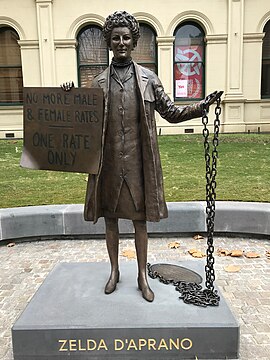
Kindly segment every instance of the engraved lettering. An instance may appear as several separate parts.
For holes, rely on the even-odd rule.
[[[180,349],[180,340],[178,337],[175,342],[174,340],[170,338],[169,341],[169,346],[171,351],[173,348],[173,347],[178,350]]]
[[[187,351],[192,348],[193,344],[191,339],[187,338],[179,339],[181,338],[170,338],[166,339],[162,338],[158,340],[152,338],[146,339],[148,338],[130,339],[127,338],[123,339],[114,339],[114,351],[120,351],[124,350],[133,352],[145,350],[152,351],[160,351],[164,350],[168,351],[177,350],[183,350]],[[59,346],[59,352],[70,351],[85,351],[98,351],[102,350],[109,351],[108,347],[104,339],[88,339],[84,340],[80,339],[67,339],[63,340],[58,340]]]
[[[33,121],[33,116],[32,109],[28,108],[27,111],[27,120],[31,121],[32,119]]]
[[[155,350],[156,350],[156,340],[151,338],[149,339],[148,340],[148,350],[152,349]]]
[[[91,351],[95,350],[97,346],[96,341],[92,339],[88,339],[87,342],[87,350],[90,351]]]
[[[141,349],[147,345],[147,343],[146,339],[140,338],[138,342],[138,346],[139,350],[143,350]]]
[[[78,340],[78,350],[81,351],[85,351],[88,350],[84,347],[83,349],[82,344],[82,340]]]
[[[75,121],[81,123],[96,123],[99,121],[97,116],[97,112],[95,111],[75,111]]]
[[[60,151],[55,151],[49,150],[47,159],[49,164],[52,165],[56,165],[73,166],[75,162],[76,158],[76,152],[68,151],[70,152]]]
[[[76,94],[78,95],[74,95],[74,104],[85,105],[97,105],[97,96],[98,95],[94,94],[92,96],[88,94],[87,95],[83,94]]]
[[[115,339],[114,342],[114,349],[117,351],[123,350],[124,346],[124,342],[123,341],[119,339]]]
[[[51,122],[55,123],[64,122],[71,122],[71,114],[69,110],[50,109],[48,108],[39,108],[38,111],[38,121],[43,122]]]
[[[58,340],[58,341],[61,345],[59,349],[59,353],[61,351],[68,351],[68,348],[65,348],[66,344],[67,344],[67,340]]]
[[[54,138],[53,134],[49,133],[46,134],[35,132],[32,139],[33,143],[33,146],[37,147],[50,148],[54,148]]]
[[[76,340],[72,339],[70,339],[69,342],[69,351],[77,351],[77,344]]]
[[[187,338],[185,338],[181,340],[181,348],[184,350],[188,350],[192,348],[193,344],[191,340]]]
[[[138,349],[135,343],[134,339],[130,339],[130,341],[128,343],[127,350],[129,351],[131,349],[138,350]]]
[[[53,93],[44,93],[42,97],[42,100],[43,104],[54,105],[69,105],[68,96],[67,94],[61,93],[55,93],[51,92]]]
[[[35,93],[27,93],[26,98],[26,103],[32,104],[33,103],[37,103],[38,101],[38,95]]]
[[[65,132],[62,136],[62,146],[63,148],[67,148],[75,150],[83,148],[84,149],[90,149],[90,140],[89,135],[75,134],[65,134]]]
[[[104,339],[101,339],[99,344],[97,350],[103,349],[108,351],[108,349]]]
[[[68,148],[68,141],[67,143],[68,139],[68,134],[63,134],[62,139],[62,144],[63,148]]]
[[[161,348],[166,348],[164,349],[169,350],[166,342],[165,339],[162,338],[157,349],[158,350],[163,349]]]

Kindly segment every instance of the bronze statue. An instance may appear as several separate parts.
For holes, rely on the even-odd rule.
[[[148,283],[146,270],[148,239],[146,221],[156,222],[168,216],[167,208],[164,195],[162,173],[157,137],[154,110],[158,111],[161,116],[171,123],[177,123],[202,116],[202,110],[203,106],[209,107],[221,93],[215,92],[209,95],[205,100],[189,106],[181,107],[175,106],[166,93],[157,75],[148,69],[139,65],[132,60],[131,53],[136,46],[140,35],[138,22],[133,16],[124,11],[117,11],[107,17],[103,29],[103,34],[109,48],[113,53],[113,58],[110,66],[93,80],[92,87],[99,87],[103,89],[105,98],[101,164],[97,175],[89,175],[86,197],[84,216],[86,221],[92,221],[96,223],[99,217],[104,217],[106,228],[106,242],[111,265],[111,273],[105,288],[105,293],[110,294],[115,290],[120,277],[118,261],[119,243],[119,237],[118,218],[132,219],[135,230],[135,243],[138,267],[138,287],[144,299],[150,302],[154,301],[154,294]],[[68,83],[62,86],[65,90],[69,90],[72,85]]]

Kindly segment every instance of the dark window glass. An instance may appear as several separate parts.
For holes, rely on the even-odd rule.
[[[92,82],[93,78],[103,71],[108,65],[108,51],[106,43],[103,38],[102,31],[99,27],[95,26],[89,26],[81,30],[77,37],[78,43],[77,53],[78,55],[78,67],[79,85],[82,87],[90,87]]]
[[[263,40],[262,59],[262,73],[261,90],[261,94],[262,98],[270,98],[270,21],[268,21],[264,28],[265,36]]]
[[[141,35],[138,41],[137,46],[132,53],[132,57],[134,61],[141,65],[146,67],[157,73],[157,57],[156,34],[155,32],[149,25],[141,23],[140,26],[140,31]]]
[[[194,23],[184,23],[176,29],[175,33],[174,52],[174,96],[176,100],[191,100],[204,98],[205,59],[205,52],[204,33],[200,26]]]
[[[2,27],[0,30],[0,104],[18,104],[22,103],[23,97],[22,93],[23,85],[22,69],[21,60],[20,48],[18,44],[19,37],[15,30],[11,28],[7,27]]]

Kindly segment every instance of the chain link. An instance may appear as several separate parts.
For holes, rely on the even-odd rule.
[[[208,124],[208,116],[206,106],[203,106],[203,115],[202,119],[203,129],[205,160],[206,174],[206,215],[207,237],[207,252],[206,250],[207,259],[205,269],[205,275],[206,279],[205,284],[206,288],[202,290],[202,286],[195,283],[185,282],[183,281],[175,282],[165,279],[155,271],[151,271],[151,265],[147,264],[149,276],[154,279],[158,278],[162,283],[167,284],[172,283],[181,295],[178,299],[182,299],[186,303],[204,307],[209,306],[218,306],[220,301],[220,297],[214,287],[215,276],[214,265],[215,261],[214,256],[214,247],[213,243],[214,233],[215,208],[216,192],[216,184],[217,166],[218,152],[217,148],[219,143],[218,137],[219,135],[221,107],[220,104],[221,100],[220,97],[216,99],[214,127],[214,133],[212,143],[213,146],[211,156],[210,153],[210,148]]]

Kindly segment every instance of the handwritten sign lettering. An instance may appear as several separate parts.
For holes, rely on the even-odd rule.
[[[60,171],[79,172],[96,174],[98,171],[101,153],[101,146],[103,115],[103,89],[72,88],[68,93],[59,88],[24,88],[24,147],[20,165],[27,168]]]

